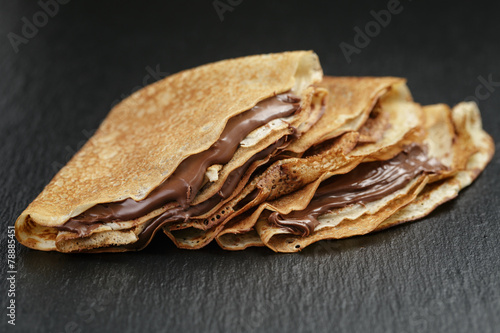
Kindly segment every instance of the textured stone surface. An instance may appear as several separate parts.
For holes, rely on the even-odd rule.
[[[450,332],[497,332],[500,326],[500,178],[500,158],[499,153],[474,184],[425,219],[371,235],[346,240],[318,242],[297,255],[279,255],[265,249],[251,249],[240,252],[226,252],[213,245],[198,251],[180,251],[160,235],[147,250],[137,253],[89,255],[68,255],[33,251],[17,246],[16,327],[6,324],[7,291],[5,254],[2,260],[0,331],[97,332],[174,331],[297,331]],[[363,29],[373,18],[369,11],[387,9],[387,2],[350,2],[314,5],[307,1],[285,5],[245,1],[224,13],[222,23],[211,2],[167,2],[160,8],[145,4],[135,8],[118,1],[97,4],[74,2],[62,6],[34,38],[14,52],[6,36],[10,31],[20,34],[23,15],[30,20],[40,8],[34,1],[0,1],[0,194],[1,252],[7,253],[7,225],[13,225],[15,219],[98,125],[113,104],[145,81],[153,82],[147,71],[172,73],[211,61],[242,55],[297,49],[314,49],[320,57],[326,75],[389,75],[406,77],[416,101],[425,104],[444,102],[452,105],[474,94],[482,78],[500,82],[500,23],[494,1],[477,1],[473,3],[402,1],[403,10],[347,63],[338,45],[342,41],[353,44],[355,25]],[[486,128],[500,147],[500,87],[491,87],[490,96],[479,102]]]

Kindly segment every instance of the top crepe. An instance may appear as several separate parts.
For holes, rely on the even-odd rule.
[[[143,199],[174,172],[179,163],[189,156],[208,149],[219,137],[229,119],[248,110],[264,99],[283,92],[292,91],[300,96],[310,84],[321,80],[322,73],[317,56],[312,51],[299,51],[276,54],[261,55],[221,61],[181,72],[142,89],[117,105],[103,122],[97,132],[52,180],[16,221],[16,235],[23,244],[37,249],[55,250],[54,241],[56,233],[51,227],[58,227],[96,204],[115,202],[130,198],[137,201]]]

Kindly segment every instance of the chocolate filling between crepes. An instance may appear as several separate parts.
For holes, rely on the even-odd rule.
[[[229,120],[218,140],[207,150],[190,156],[180,163],[174,173],[149,194],[146,198],[140,201],[136,201],[130,198],[122,201],[95,205],[79,215],[70,219],[57,229],[77,233],[81,238],[89,235],[92,230],[107,222],[121,222],[133,220],[143,216],[172,202],[177,202],[179,206],[168,210],[159,216],[150,220],[139,236],[139,243],[148,242],[159,226],[169,222],[185,221],[192,216],[197,216],[208,212],[220,202],[231,194],[248,168],[254,162],[265,158],[271,155],[277,150],[288,143],[288,136],[283,137],[265,149],[257,153],[241,166],[230,173],[219,192],[207,200],[195,206],[189,206],[202,186],[207,168],[212,165],[219,164],[223,165],[229,162],[238,148],[241,141],[251,132],[275,119],[292,116],[300,110],[300,98],[288,92],[265,99],[249,110],[233,117]],[[142,244],[131,244],[135,249]]]
[[[285,215],[275,212],[268,217],[269,224],[285,229],[293,234],[304,236],[310,235],[319,224],[318,217],[328,213],[334,209],[341,208],[354,204],[364,204],[381,199],[403,188],[412,180],[424,173],[431,174],[446,169],[436,158],[429,158],[424,147],[417,144],[412,144],[391,160],[385,161],[379,161],[363,163],[347,174],[334,176],[321,183],[307,207],[303,210],[295,211]]]

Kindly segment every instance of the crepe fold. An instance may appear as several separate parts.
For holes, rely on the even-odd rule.
[[[294,141],[277,157],[278,161],[264,167],[256,173],[245,187],[235,192],[230,200],[212,215],[208,214],[198,219],[191,219],[182,223],[166,225],[163,230],[175,243],[178,247],[189,249],[199,248],[209,243],[219,234],[233,233],[240,234],[240,228],[247,228],[241,225],[234,226],[239,215],[259,204],[291,193],[318,179],[325,173],[343,173],[347,172],[363,161],[365,157],[378,158],[391,157],[400,151],[405,139],[411,141],[411,137],[420,132],[423,114],[420,107],[413,102],[404,79],[388,77],[380,78],[344,78],[324,77],[319,86],[329,92],[323,117],[298,139]]]
[[[319,240],[344,238],[368,233],[420,218],[428,214],[438,205],[455,197],[459,191],[474,180],[492,158],[494,147],[492,139],[482,128],[479,111],[474,103],[460,103],[452,109],[442,104],[419,108],[422,116],[418,135],[411,134],[389,149],[383,148],[384,153],[364,156],[362,163],[349,170],[331,170],[320,175],[317,180],[286,196],[264,202],[257,207],[239,216],[231,222],[217,235],[217,241],[224,249],[240,250],[250,246],[266,246],[277,252],[296,252]],[[412,160],[427,163],[427,167],[414,174],[402,172],[396,165],[405,163],[412,164]],[[358,142],[358,146],[350,152],[340,152],[347,157],[358,149],[365,152],[371,151],[369,146]],[[385,186],[391,190],[377,197],[375,193]],[[408,180],[397,187],[389,187],[406,176]],[[333,144],[340,145],[342,137]]]
[[[16,237],[23,244],[34,249],[66,252],[85,251],[91,252],[136,250],[145,247],[162,223],[188,219],[201,213],[205,214],[221,206],[235,190],[242,187],[255,169],[290,144],[292,140],[308,130],[321,116],[327,90],[313,85],[322,80],[322,70],[317,56],[311,51],[295,51],[225,60],[177,73],[138,91],[114,107],[94,135],[56,175],[16,221]]]

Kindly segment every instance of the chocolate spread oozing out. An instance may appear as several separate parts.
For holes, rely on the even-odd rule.
[[[208,167],[215,164],[226,164],[231,160],[240,143],[249,133],[275,119],[291,116],[300,109],[300,98],[290,93],[283,93],[261,101],[251,109],[230,119],[218,140],[207,150],[188,157],[181,163],[172,175],[149,194],[145,199],[138,201],[129,198],[123,201],[97,205],[66,222],[60,229],[77,233],[81,236],[87,234],[101,223],[109,222],[128,221],[141,217],[171,202],[176,202],[180,205],[179,214],[185,214],[202,185],[205,173]],[[248,169],[249,163],[245,165],[233,171],[228,178],[229,184],[225,188],[234,188],[246,169],[242,171],[244,166]],[[228,196],[228,190],[221,191],[223,197]],[[209,199],[213,202],[218,203],[215,199]]]
[[[191,206],[187,211],[179,207],[168,210],[159,216],[152,219],[146,226],[138,236],[138,240],[134,243],[123,246],[128,249],[140,250],[148,244],[156,232],[163,226],[169,223],[181,222],[193,217],[203,214],[209,211],[225,198],[231,194],[239,182],[244,173],[254,161],[263,159],[274,153],[287,144],[288,138],[283,137],[267,148],[255,155],[241,167],[235,170],[229,175],[228,179],[233,176],[231,181],[226,181],[220,191],[209,199],[195,206]]]
[[[262,160],[270,157],[288,142],[288,136],[285,136],[276,141],[276,142],[268,147],[252,156],[245,164],[231,172],[228,176],[220,190],[213,196],[209,199],[199,204],[189,208],[190,216],[198,216],[208,212],[220,202],[224,199],[228,198],[233,192],[247,170],[255,161]]]
[[[319,225],[318,217],[328,213],[333,209],[340,208],[357,203],[364,204],[381,199],[404,187],[413,179],[424,173],[433,173],[443,170],[444,166],[434,158],[429,158],[421,146],[414,144],[408,147],[394,158],[390,160],[363,163],[347,174],[334,176],[322,183],[316,192],[308,206],[302,211],[294,211],[286,215],[282,215],[277,212],[272,213],[268,219],[271,224],[286,229],[292,233],[303,236],[307,236]]]

